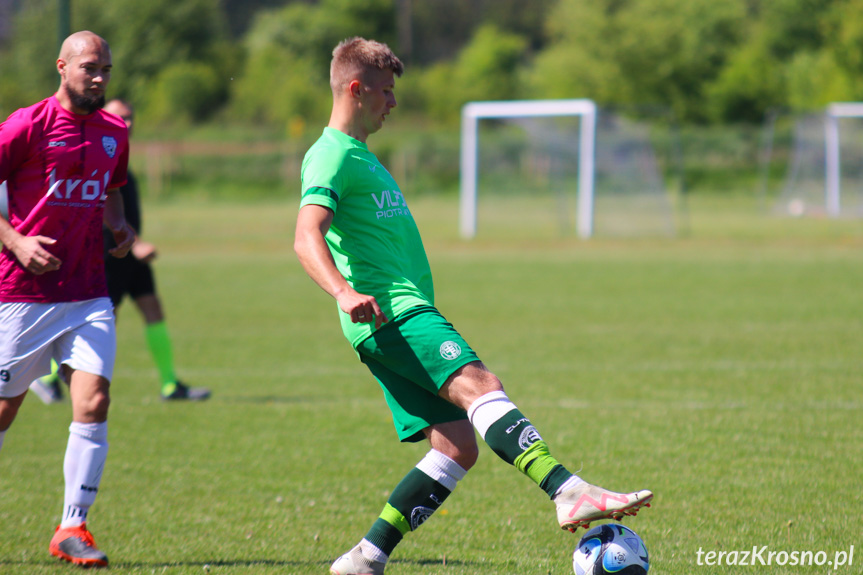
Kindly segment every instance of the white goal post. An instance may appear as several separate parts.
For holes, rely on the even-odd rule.
[[[593,236],[594,164],[597,106],[593,101],[588,99],[561,100],[503,101],[495,102],[472,102],[465,105],[462,110],[460,169],[460,233],[463,238],[473,238],[477,232],[478,129],[479,119],[511,118],[545,116],[580,116],[579,139],[577,219],[577,234],[584,239]]]
[[[841,212],[840,167],[840,153],[839,118],[863,117],[863,103],[857,102],[834,102],[827,107],[825,122],[825,152],[826,174],[825,190],[826,210],[827,215],[831,217],[839,217]]]

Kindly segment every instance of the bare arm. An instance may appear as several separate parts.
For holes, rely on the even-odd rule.
[[[157,256],[157,251],[155,245],[149,242],[143,241],[138,238],[134,243],[131,249],[132,256],[144,263],[148,263],[154,260]]]
[[[125,257],[128,253],[135,241],[136,237],[134,230],[128,224],[125,218],[123,200],[118,188],[112,188],[107,191],[103,219],[104,223],[112,232],[117,245],[108,252],[113,256],[119,258]]]
[[[339,272],[325,239],[325,235],[332,223],[333,211],[318,205],[306,205],[300,209],[297,221],[294,248],[301,264],[308,275],[327,293],[336,299],[342,311],[350,315],[353,323],[366,323],[374,320],[377,329],[388,320],[373,296],[361,294],[353,289]]]
[[[28,271],[36,275],[42,274],[59,269],[62,262],[43,247],[55,244],[57,240],[44,236],[23,236],[0,214],[0,243],[8,248]]]

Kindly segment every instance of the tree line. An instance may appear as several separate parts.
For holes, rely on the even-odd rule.
[[[770,109],[812,110],[832,101],[863,100],[863,0],[293,0],[72,0],[72,29],[92,29],[111,43],[115,67],[110,94],[133,101],[148,123],[198,123],[217,120],[292,126],[299,130],[308,121],[319,127],[329,112],[328,63],[333,46],[345,37],[360,35],[388,43],[407,63],[406,75],[396,83],[400,107],[439,123],[457,123],[461,107],[467,101],[560,98],[592,98],[605,107],[663,107],[684,123],[759,123]],[[30,0],[18,3],[6,28],[12,32],[0,50],[0,113],[4,116],[53,92],[58,82],[53,64],[57,53],[57,0]]]

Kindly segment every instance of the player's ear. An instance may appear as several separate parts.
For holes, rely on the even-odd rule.
[[[361,94],[362,90],[362,83],[358,80],[352,80],[349,84],[348,88],[352,97],[359,98]]]
[[[57,70],[61,77],[64,77],[66,62],[62,58],[58,58],[57,62],[56,63]]]

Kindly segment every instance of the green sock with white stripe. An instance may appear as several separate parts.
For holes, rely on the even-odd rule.
[[[467,411],[472,423],[488,445],[501,459],[513,465],[537,484],[551,497],[573,475],[551,455],[548,446],[531,423],[508,398],[503,390],[486,394],[475,401]]]
[[[450,458],[435,450],[431,450],[402,480],[393,491],[379,517],[374,523],[364,539],[375,548],[370,553],[367,545],[363,546],[363,552],[368,559],[384,562],[407,533],[415,530],[437,510],[454,489],[458,481],[464,477],[467,472]]]

